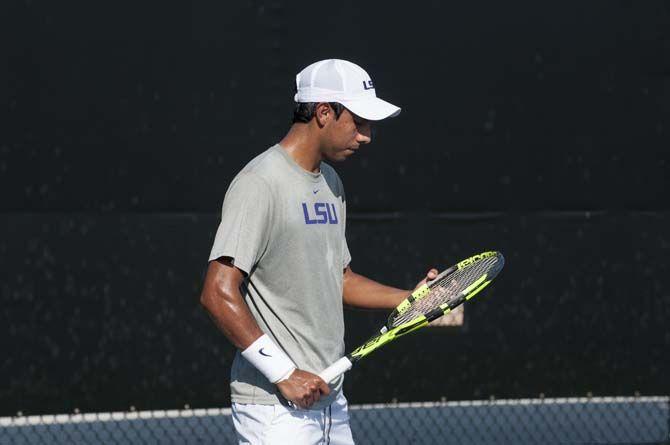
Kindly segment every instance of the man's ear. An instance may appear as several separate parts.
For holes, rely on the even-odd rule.
[[[327,122],[331,119],[334,114],[333,110],[328,103],[322,102],[318,103],[315,109],[315,116],[317,124],[321,127],[325,126]]]

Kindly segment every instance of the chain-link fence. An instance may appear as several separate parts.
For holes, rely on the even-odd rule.
[[[670,444],[670,397],[600,397],[589,398],[536,399],[360,405],[350,405],[351,428],[358,444],[657,444]],[[236,444],[230,409],[185,409],[162,411],[135,411],[112,413],[23,416],[0,418],[0,445],[37,444]]]

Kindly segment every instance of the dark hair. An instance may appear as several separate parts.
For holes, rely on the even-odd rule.
[[[316,102],[309,102],[307,103],[296,103],[294,109],[293,114],[293,118],[292,123],[296,123],[299,122],[304,123],[308,123],[314,116],[317,104]],[[344,107],[342,104],[335,102],[328,102],[328,103],[335,113],[336,119],[340,119],[339,118],[344,109]]]

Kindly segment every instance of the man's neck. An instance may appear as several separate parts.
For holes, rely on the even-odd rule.
[[[278,143],[299,166],[308,171],[315,173],[320,172],[320,165],[322,158],[318,140],[311,130],[311,124],[306,124],[298,123],[292,125],[285,137]]]

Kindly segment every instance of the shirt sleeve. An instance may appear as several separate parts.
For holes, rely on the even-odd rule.
[[[234,265],[245,273],[249,274],[254,266],[259,262],[268,245],[271,225],[271,193],[269,187],[262,179],[251,173],[244,173],[237,176],[231,184],[225,196],[222,208],[221,219],[209,257],[209,261],[215,260],[221,257],[231,257]]]
[[[348,246],[346,238],[346,222],[347,218],[346,205],[346,199],[343,191],[342,193],[342,228],[342,241],[343,259],[343,263],[342,270],[346,269],[350,264],[352,259]]]
[[[344,252],[343,259],[344,257],[343,264],[343,270],[347,268],[351,262],[352,258],[347,244],[346,238],[347,237],[343,238],[343,254]]]

